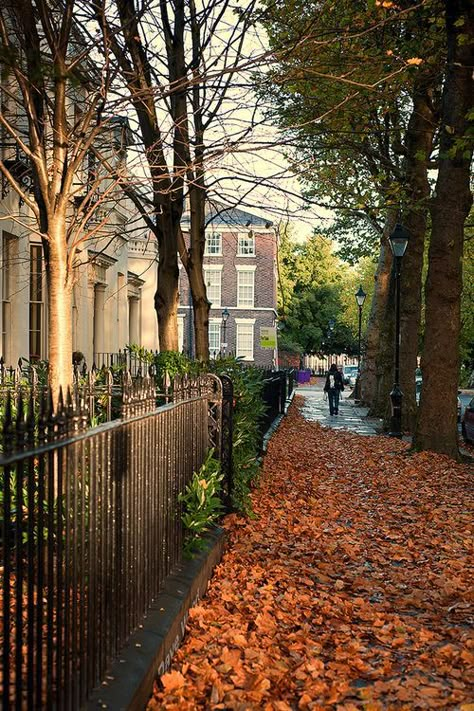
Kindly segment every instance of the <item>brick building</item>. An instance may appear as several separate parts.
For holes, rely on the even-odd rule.
[[[276,268],[277,238],[271,222],[246,211],[235,208],[215,210],[208,215],[204,269],[208,298],[211,303],[209,326],[209,341],[211,358],[220,354],[235,355],[252,364],[263,367],[273,367],[277,361],[277,351],[275,321],[277,314],[277,273]],[[178,314],[180,349],[190,355],[194,354],[194,339],[191,295],[185,269],[180,268],[180,304]],[[184,216],[182,226],[185,237],[189,229],[189,216]]]

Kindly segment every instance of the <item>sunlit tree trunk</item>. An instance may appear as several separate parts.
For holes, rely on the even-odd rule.
[[[57,400],[61,386],[66,395],[65,389],[72,383],[72,285],[70,276],[67,271],[67,257],[66,228],[64,216],[60,215],[52,218],[49,224],[46,270],[48,291],[48,344],[49,378],[54,399]]]
[[[443,93],[439,167],[435,196],[431,205],[432,228],[430,241],[428,274],[425,290],[426,311],[423,356],[423,386],[415,439],[415,448],[433,450],[454,457],[458,457],[458,438],[456,416],[456,400],[459,372],[460,304],[462,285],[462,264],[464,224],[472,203],[470,188],[470,165],[472,158],[472,142],[465,138],[469,127],[468,112],[472,110],[474,87],[472,68],[474,64],[474,5],[464,0],[454,0],[445,2],[448,52],[445,83]]]

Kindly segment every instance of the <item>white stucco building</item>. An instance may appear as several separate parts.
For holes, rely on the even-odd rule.
[[[89,367],[95,362],[98,366],[108,362],[109,354],[114,354],[132,343],[154,350],[158,348],[157,322],[154,307],[154,296],[156,284],[157,253],[155,240],[143,226],[142,237],[137,232],[137,223],[135,214],[133,237],[127,236],[127,223],[131,214],[124,199],[109,215],[106,234],[88,243],[78,254],[71,316],[73,339],[73,350],[82,352]],[[6,365],[16,365],[20,357],[31,360],[47,358],[48,348],[47,307],[47,294],[44,259],[40,238],[27,227],[34,221],[25,205],[20,205],[18,197],[4,183],[0,202],[0,286],[2,297],[2,307],[0,315],[2,340],[0,353]]]

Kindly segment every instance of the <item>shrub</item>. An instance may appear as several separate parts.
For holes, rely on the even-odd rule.
[[[251,513],[250,493],[252,487],[258,479],[260,468],[258,457],[261,440],[260,425],[266,411],[266,406],[262,399],[263,387],[263,375],[260,370],[250,367],[245,367],[238,359],[228,357],[217,360],[211,364],[211,370],[219,375],[226,374],[232,379],[234,391],[233,433],[233,479],[232,506],[236,510],[247,514]]]
[[[176,351],[164,351],[154,356],[153,363],[156,369],[155,377],[157,386],[162,391],[164,387],[164,380],[165,374],[168,374],[172,381],[176,376],[182,376],[186,374],[192,375],[196,375],[204,370],[202,363],[192,360],[184,354]]]
[[[192,480],[187,486],[184,492],[180,493],[178,499],[184,506],[184,511],[182,515],[182,520],[185,527],[184,551],[186,555],[193,555],[202,545],[203,541],[202,537],[217,521],[224,511],[220,495],[223,475],[220,470],[220,462],[214,458],[214,449],[210,449],[198,472],[194,472]]]

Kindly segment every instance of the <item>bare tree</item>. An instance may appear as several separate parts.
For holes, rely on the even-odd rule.
[[[132,104],[135,108],[152,188],[151,198],[143,200],[143,190],[135,191],[133,197],[157,238],[159,249],[158,281],[155,302],[159,327],[160,349],[177,350],[178,251],[188,276],[193,302],[196,354],[199,359],[208,360],[208,324],[209,308],[202,268],[205,243],[206,200],[207,196],[206,170],[229,150],[229,130],[222,122],[224,112],[229,117],[231,110],[227,104],[237,81],[239,68],[249,60],[244,54],[245,33],[251,20],[252,1],[245,11],[234,14],[230,0],[208,0],[201,2],[178,0],[172,4],[162,0],[156,4],[142,3],[139,10],[133,0],[115,0],[116,16],[111,17],[110,8],[100,1],[95,2],[95,16],[101,24],[105,41],[115,55]],[[186,198],[190,209],[190,234],[188,243],[184,238],[180,226]],[[213,139],[205,138],[212,131]]]
[[[0,125],[4,148],[0,162],[0,170],[4,179],[24,207],[10,217],[42,238],[48,293],[48,331],[50,382],[56,399],[60,388],[70,384],[72,373],[72,356],[71,299],[79,253],[89,241],[110,233],[106,227],[111,198],[120,178],[112,180],[99,170],[87,168],[88,158],[99,148],[107,130],[104,110],[110,79],[109,67],[98,68],[89,58],[95,47],[87,45],[78,25],[77,16],[80,3],[70,0],[55,4],[47,0],[17,0],[2,3],[0,9],[0,46],[2,66],[2,92],[4,99],[0,113]],[[30,176],[28,188],[24,176]]]

